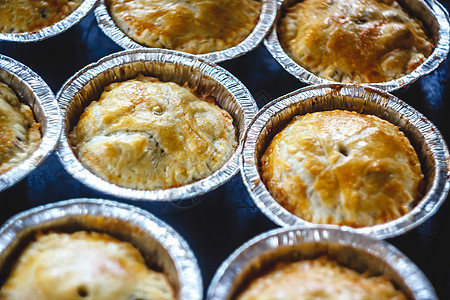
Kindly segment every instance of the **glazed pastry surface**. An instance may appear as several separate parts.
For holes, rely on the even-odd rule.
[[[32,110],[28,105],[21,103],[12,89],[5,84],[0,82],[0,174],[5,173],[25,160],[32,152],[38,148],[41,140],[40,125],[34,119]]]
[[[91,103],[85,110],[70,136],[70,140],[79,159],[87,168],[97,175],[110,182],[127,188],[151,190],[163,189],[185,185],[206,177],[218,170],[229,160],[237,146],[236,132],[230,114],[215,104],[215,99],[209,96],[198,95],[192,90],[172,82],[162,82],[157,79],[140,75],[135,79],[112,84],[106,87],[99,100]]]
[[[139,43],[148,47],[172,49],[196,54],[207,53],[226,49],[235,46],[246,38],[255,27],[260,15],[261,3],[255,0],[107,0],[106,4],[112,18],[118,27],[127,35]]]
[[[7,33],[16,33],[33,32],[52,25],[60,21],[68,16],[80,6],[83,0],[3,0],[0,3],[0,32]]]
[[[12,272],[0,291],[0,299],[9,300],[27,299],[32,300],[79,300],[83,299],[94,300],[129,300],[133,299],[152,300],[164,300],[175,299],[174,291],[165,275],[148,268],[140,252],[129,243],[117,240],[108,235],[94,232],[79,231],[71,234],[63,233],[52,233],[38,235],[35,241],[30,244],[19,257],[13,268]]]
[[[399,218],[410,211],[421,196],[423,174],[416,152],[404,134],[394,125],[375,116],[359,114],[355,112],[337,110],[312,113],[295,117],[286,127],[274,137],[261,159],[261,173],[263,180],[274,199],[290,212],[309,222],[364,227],[383,223]]]
[[[280,263],[270,272],[252,281],[247,289],[237,297],[237,300],[303,300],[311,299],[366,300],[376,299],[405,300],[407,299],[403,293],[395,288],[391,282],[382,276],[370,277],[366,274],[361,274],[355,271],[339,265],[335,261],[327,259],[326,257],[321,257],[313,260],[304,260],[292,263]]]
[[[430,39],[426,34],[422,24],[419,20],[412,17],[394,0],[326,0],[303,0],[288,8],[285,16],[281,21],[278,32],[282,46],[292,59],[309,71],[322,78],[334,81],[359,83],[372,82],[384,82],[398,78],[413,71],[432,53],[434,47]]]

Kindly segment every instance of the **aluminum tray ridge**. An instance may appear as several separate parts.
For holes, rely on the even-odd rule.
[[[272,261],[292,255],[296,260],[314,258],[318,256],[329,254],[345,265],[351,265],[366,270],[375,271],[374,273],[386,275],[400,287],[402,291],[416,300],[437,300],[434,288],[419,268],[407,257],[396,248],[387,242],[349,231],[323,226],[315,227],[294,227],[270,230],[255,237],[246,242],[232,253],[220,266],[216,272],[207,291],[207,300],[227,300],[234,299],[237,293],[252,279],[258,276],[262,267]]]
[[[281,206],[270,194],[262,181],[259,171],[259,160],[269,140],[287,124],[293,116],[310,112],[335,109],[353,110],[361,113],[372,114],[382,118],[400,127],[408,138],[418,154],[425,180],[424,195],[410,212],[402,217],[383,224],[352,229],[357,232],[371,235],[382,239],[397,236],[408,231],[421,224],[433,215],[445,200],[450,188],[450,169],[449,165],[450,157],[446,143],[437,128],[419,112],[401,100],[391,95],[376,89],[348,84],[338,85],[320,85],[303,88],[274,100],[261,109],[249,125],[244,142],[241,169],[241,173],[245,185],[251,197],[258,207],[274,222],[283,227],[300,225],[313,226],[313,224],[293,215]]]
[[[20,241],[27,241],[36,231],[57,230],[65,231],[90,230],[102,232],[113,235],[120,240],[124,240],[130,242],[141,251],[144,257],[157,260],[156,264],[161,264],[165,272],[172,280],[178,293],[179,299],[186,300],[201,300],[203,292],[202,279],[196,257],[185,240],[171,227],[148,212],[133,206],[108,200],[80,198],[67,200],[44,205],[21,212],[10,218],[0,229],[0,270],[6,264],[11,263],[9,256],[14,257],[14,251],[19,247]]]
[[[54,95],[50,88],[39,75],[23,64],[9,57],[0,54],[0,81],[11,87],[21,101],[30,106],[33,112],[36,122],[40,123],[41,127],[41,142],[38,148],[25,160],[18,165],[7,172],[0,175],[0,192],[8,188],[17,183],[25,177],[44,161],[49,154],[53,151],[59,138],[62,125],[59,108]]]
[[[185,53],[170,50],[154,49],[139,49],[125,51],[110,55],[84,68],[67,81],[57,95],[63,117],[63,132],[58,150],[59,157],[67,171],[74,177],[88,186],[114,196],[127,199],[169,202],[173,204],[178,200],[197,201],[194,197],[202,195],[217,188],[236,174],[239,169],[239,160],[244,132],[252,117],[256,114],[257,108],[255,101],[245,86],[230,73],[213,63]],[[105,181],[84,168],[75,156],[68,142],[67,135],[78,119],[85,107],[93,100],[97,100],[99,95],[103,91],[103,87],[112,82],[134,78],[139,73],[157,77],[163,81],[172,81],[201,88],[215,96],[219,106],[228,111],[233,118],[233,123],[238,133],[239,146],[224,166],[210,176],[190,184],[179,187],[162,190],[135,190],[118,186]],[[177,206],[191,206],[177,202]]]

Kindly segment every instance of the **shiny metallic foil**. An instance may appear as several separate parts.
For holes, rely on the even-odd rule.
[[[400,235],[416,227],[432,216],[438,209],[446,198],[450,188],[450,169],[449,165],[450,157],[446,143],[437,128],[424,116],[406,103],[392,95],[375,89],[353,85],[335,84],[337,85],[322,85],[306,87],[274,100],[261,109],[249,126],[244,140],[241,172],[244,182],[254,202],[272,221],[283,227],[296,225],[311,226],[314,225],[292,214],[282,207],[269,193],[261,178],[259,171],[260,159],[268,145],[274,136],[285,127],[294,116],[319,111],[338,109],[354,111],[365,114],[372,114],[388,121],[400,127],[401,131],[407,136],[418,155],[425,181],[424,195],[410,212],[400,218],[383,224],[353,229],[357,232],[374,236],[381,239],[388,238]]]
[[[114,196],[134,200],[144,200],[161,202],[178,207],[190,207],[203,200],[203,195],[215,189],[233,177],[239,171],[239,160],[244,132],[252,117],[256,114],[257,108],[255,101],[245,86],[226,70],[198,57],[180,52],[160,49],[141,49],[139,50],[129,50],[110,55],[84,68],[67,81],[58,93],[57,98],[60,105],[63,117],[63,132],[58,150],[59,157],[66,170],[75,178],[90,187]],[[78,121],[85,108],[94,100],[98,100],[104,88],[111,83],[135,78],[139,74],[156,77],[163,81],[171,81],[182,85],[187,83],[189,87],[195,88],[200,92],[214,96],[218,105],[230,113],[233,118],[239,142],[239,146],[225,165],[213,174],[196,182],[179,187],[162,190],[137,190],[120,187],[105,181],[88,170],[80,163],[74,154],[68,141],[68,136]]]
[[[399,3],[416,17],[421,20],[425,28],[430,35],[435,46],[434,50],[430,56],[418,67],[414,71],[399,78],[385,82],[375,83],[366,83],[358,85],[375,87],[385,91],[391,91],[406,87],[422,77],[426,76],[437,68],[446,58],[449,52],[450,44],[450,32],[449,15],[444,6],[437,1],[433,0],[399,0]],[[337,83],[320,77],[307,70],[292,60],[287,54],[281,46],[278,38],[277,29],[278,20],[276,20],[273,28],[264,42],[267,49],[283,68],[298,79],[307,84],[326,84]],[[282,17],[283,5],[290,2],[287,0],[278,0],[279,10],[278,17]]]
[[[437,300],[434,288],[419,268],[408,258],[396,248],[384,241],[378,240],[365,235],[357,234],[350,231],[333,228],[326,226],[317,226],[315,227],[295,227],[272,230],[261,234],[245,243],[231,254],[221,265],[216,272],[208,288],[206,300],[228,300],[235,299],[246,287],[250,282],[275,265],[278,261],[298,261],[304,259],[312,259],[325,255],[346,267],[362,273],[368,271],[370,275],[378,276],[382,275],[391,281],[397,289],[401,290],[409,299],[424,300]]]
[[[45,27],[39,30],[34,32],[24,33],[0,33],[0,41],[19,42],[19,43],[36,42],[44,40],[60,34],[79,23],[82,20],[93,10],[98,0],[84,0],[83,2],[75,11],[65,18],[51,26]]]
[[[237,45],[231,48],[219,51],[197,55],[197,56],[217,63],[235,58],[251,51],[261,43],[268,33],[272,26],[277,14],[277,5],[276,0],[261,0],[262,6],[260,17],[258,22],[254,29],[246,39]],[[103,0],[100,0],[98,7],[95,10],[96,19],[101,30],[117,44],[125,49],[130,49],[149,48],[140,44],[129,37],[119,29],[112,19]]]
[[[40,123],[41,135],[41,142],[38,148],[25,160],[17,166],[7,172],[0,175],[0,192],[14,185],[24,178],[46,159],[46,158],[54,149],[60,135],[62,124],[59,108],[54,95],[49,87],[42,78],[26,66],[6,56],[0,54],[0,81],[8,85],[16,94],[20,101],[30,106],[33,112],[36,122]]]
[[[9,219],[0,229],[0,267],[1,283],[8,277],[8,271],[20,253],[33,238],[37,232],[58,231],[56,232],[94,231],[108,234],[120,240],[129,242],[140,251],[149,266],[160,270],[167,275],[180,300],[202,300],[203,289],[201,275],[196,258],[186,241],[172,228],[149,213],[136,207],[102,199],[72,199],[37,207],[18,214]]]

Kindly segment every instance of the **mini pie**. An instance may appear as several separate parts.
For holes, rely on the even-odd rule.
[[[0,3],[0,32],[5,33],[17,33],[34,32],[46,27],[51,26],[65,18],[78,8],[83,1],[83,0],[29,0],[2,0]]]
[[[434,47],[430,39],[426,34],[421,22],[411,16],[394,0],[303,0],[288,8],[285,15],[281,21],[278,32],[282,46],[290,57],[301,66],[318,76],[332,81],[360,83],[371,82],[383,82],[398,78],[413,71],[417,67],[432,53]]]
[[[255,0],[106,0],[105,3],[113,20],[122,31],[137,42],[148,47],[172,49],[196,54],[207,53],[227,49],[240,43],[251,33],[259,19],[261,3]]]
[[[140,75],[135,79],[109,85],[102,94],[99,101],[92,102],[85,110],[69,138],[81,163],[95,174],[108,181],[123,187],[151,190],[170,188],[188,184],[208,176],[218,170],[229,160],[237,146],[237,139],[232,117],[224,110],[215,104],[214,98],[206,95],[198,95],[192,90],[172,82],[162,82],[157,79]]]
[[[290,263],[278,263],[274,269],[251,282],[249,286],[237,297],[237,300],[276,300],[280,299],[287,300],[312,299],[351,299],[368,300],[372,299],[383,300],[407,300],[406,296],[400,291],[395,289],[394,285],[387,279],[382,276],[371,277],[366,273],[362,274],[355,271],[339,265],[338,263],[324,256],[319,258],[311,260],[306,260]]]
[[[21,103],[12,89],[5,84],[0,82],[0,174],[5,173],[25,160],[32,152],[38,148],[41,140],[40,125],[36,123],[31,109],[28,105]]]
[[[286,127],[274,137],[261,159],[261,173],[263,180],[274,199],[293,214],[309,222],[364,227],[387,222],[403,216],[412,209],[421,195],[423,174],[416,152],[399,128],[390,123],[375,116],[359,114],[355,112],[337,110],[318,112],[295,117]]]
[[[174,291],[165,275],[148,268],[140,252],[130,244],[113,238],[109,235],[93,232],[79,231],[71,234],[61,233],[38,234],[35,241],[29,244],[15,263],[9,276],[0,291],[0,299],[8,300],[25,299],[43,300],[54,299],[62,299],[129,300],[133,299],[152,300],[176,299]]]

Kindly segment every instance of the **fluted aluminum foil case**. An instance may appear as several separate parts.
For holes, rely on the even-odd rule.
[[[172,228],[149,213],[136,207],[102,199],[73,199],[40,206],[23,212],[9,219],[0,229],[0,282],[4,282],[12,265],[20,253],[34,238],[37,232],[45,233],[52,231],[60,232],[93,231],[109,234],[119,240],[129,242],[140,251],[149,267],[162,271],[169,279],[177,294],[177,299],[184,300],[202,300],[203,290],[201,275],[196,258],[186,241]]]
[[[170,211],[174,207],[190,207],[204,200],[204,195],[220,186],[235,175],[239,169],[239,161],[245,129],[257,111],[256,103],[247,88],[234,76],[219,66],[195,56],[176,51],[157,49],[141,49],[139,50],[128,50],[110,55],[93,64],[89,65],[70,78],[58,93],[57,98],[60,104],[64,123],[58,154],[66,170],[75,178],[90,187],[114,196],[134,200],[144,200],[169,204],[161,209]],[[212,95],[220,107],[231,114],[240,144],[223,167],[209,176],[196,182],[179,187],[162,190],[136,190],[117,186],[105,181],[92,173],[83,166],[74,154],[68,141],[68,136],[78,121],[85,108],[94,100],[98,100],[104,88],[111,83],[135,78],[139,74],[156,77],[163,81],[171,81],[182,85],[186,84],[202,93]]]
[[[288,124],[294,116],[308,113],[338,109],[354,111],[359,113],[375,115],[399,127],[409,140],[417,153],[424,176],[424,195],[410,212],[402,217],[383,224],[352,229],[359,233],[369,234],[379,238],[387,238],[397,236],[406,232],[421,224],[435,213],[446,198],[450,187],[450,155],[446,144],[438,129],[423,115],[401,100],[387,93],[367,87],[339,84],[341,85],[319,85],[304,88],[274,100],[261,109],[249,125],[244,141],[241,171],[244,183],[251,197],[256,204],[272,221],[281,226],[293,226],[298,225],[313,226],[313,224],[293,215],[280,205],[271,195],[264,184],[260,175],[260,159],[272,138]]]
[[[408,258],[396,248],[384,241],[378,240],[365,235],[358,234],[343,230],[335,229],[324,226],[311,227],[313,228],[297,227],[273,230],[263,233],[247,242],[231,254],[221,265],[216,272],[208,288],[206,300],[228,300],[235,299],[251,281],[264,273],[280,261],[289,262],[305,259],[312,259],[325,255],[346,267],[362,273],[367,271],[370,275],[377,276],[382,275],[393,283],[395,287],[404,293],[409,299],[422,300],[437,300],[434,288],[419,268]]]
[[[426,76],[437,68],[446,58],[449,52],[450,44],[450,32],[449,15],[444,6],[436,0],[397,0],[408,12],[421,20],[428,34],[430,34],[435,47],[431,55],[419,66],[414,71],[399,78],[385,82],[371,83],[364,83],[359,85],[375,87],[385,91],[391,91],[406,87],[422,77]],[[291,0],[278,0],[278,17],[272,29],[264,43],[267,49],[284,69],[303,82],[307,84],[327,84],[338,83],[319,77],[298,64],[285,52],[280,43],[277,32],[280,18],[282,18],[284,13],[284,6],[289,5],[297,1]]]
[[[60,21],[50,26],[41,29],[37,31],[21,33],[0,33],[0,41],[19,42],[19,43],[36,42],[44,40],[60,34],[79,23],[82,20],[93,10],[98,0],[84,0],[80,6],[73,12],[68,16]]]
[[[36,168],[39,164],[43,162],[46,158],[54,149],[59,138],[62,125],[59,108],[53,93],[43,79],[29,68],[15,60],[0,54],[0,81],[8,85],[16,94],[20,101],[30,106],[33,112],[36,122],[40,123],[41,137],[41,142],[38,148],[25,160],[15,167],[5,173],[0,174],[0,192],[12,186],[20,181]]]
[[[235,58],[251,51],[259,45],[268,34],[276,17],[277,11],[277,5],[276,0],[259,0],[262,2],[262,6],[259,21],[248,37],[243,41],[237,45],[228,49],[202,54],[198,54],[197,56],[217,63]],[[142,45],[132,39],[119,29],[112,19],[104,2],[104,0],[100,0],[98,7],[95,10],[96,19],[101,30],[117,44],[125,49],[130,49],[149,48]]]

